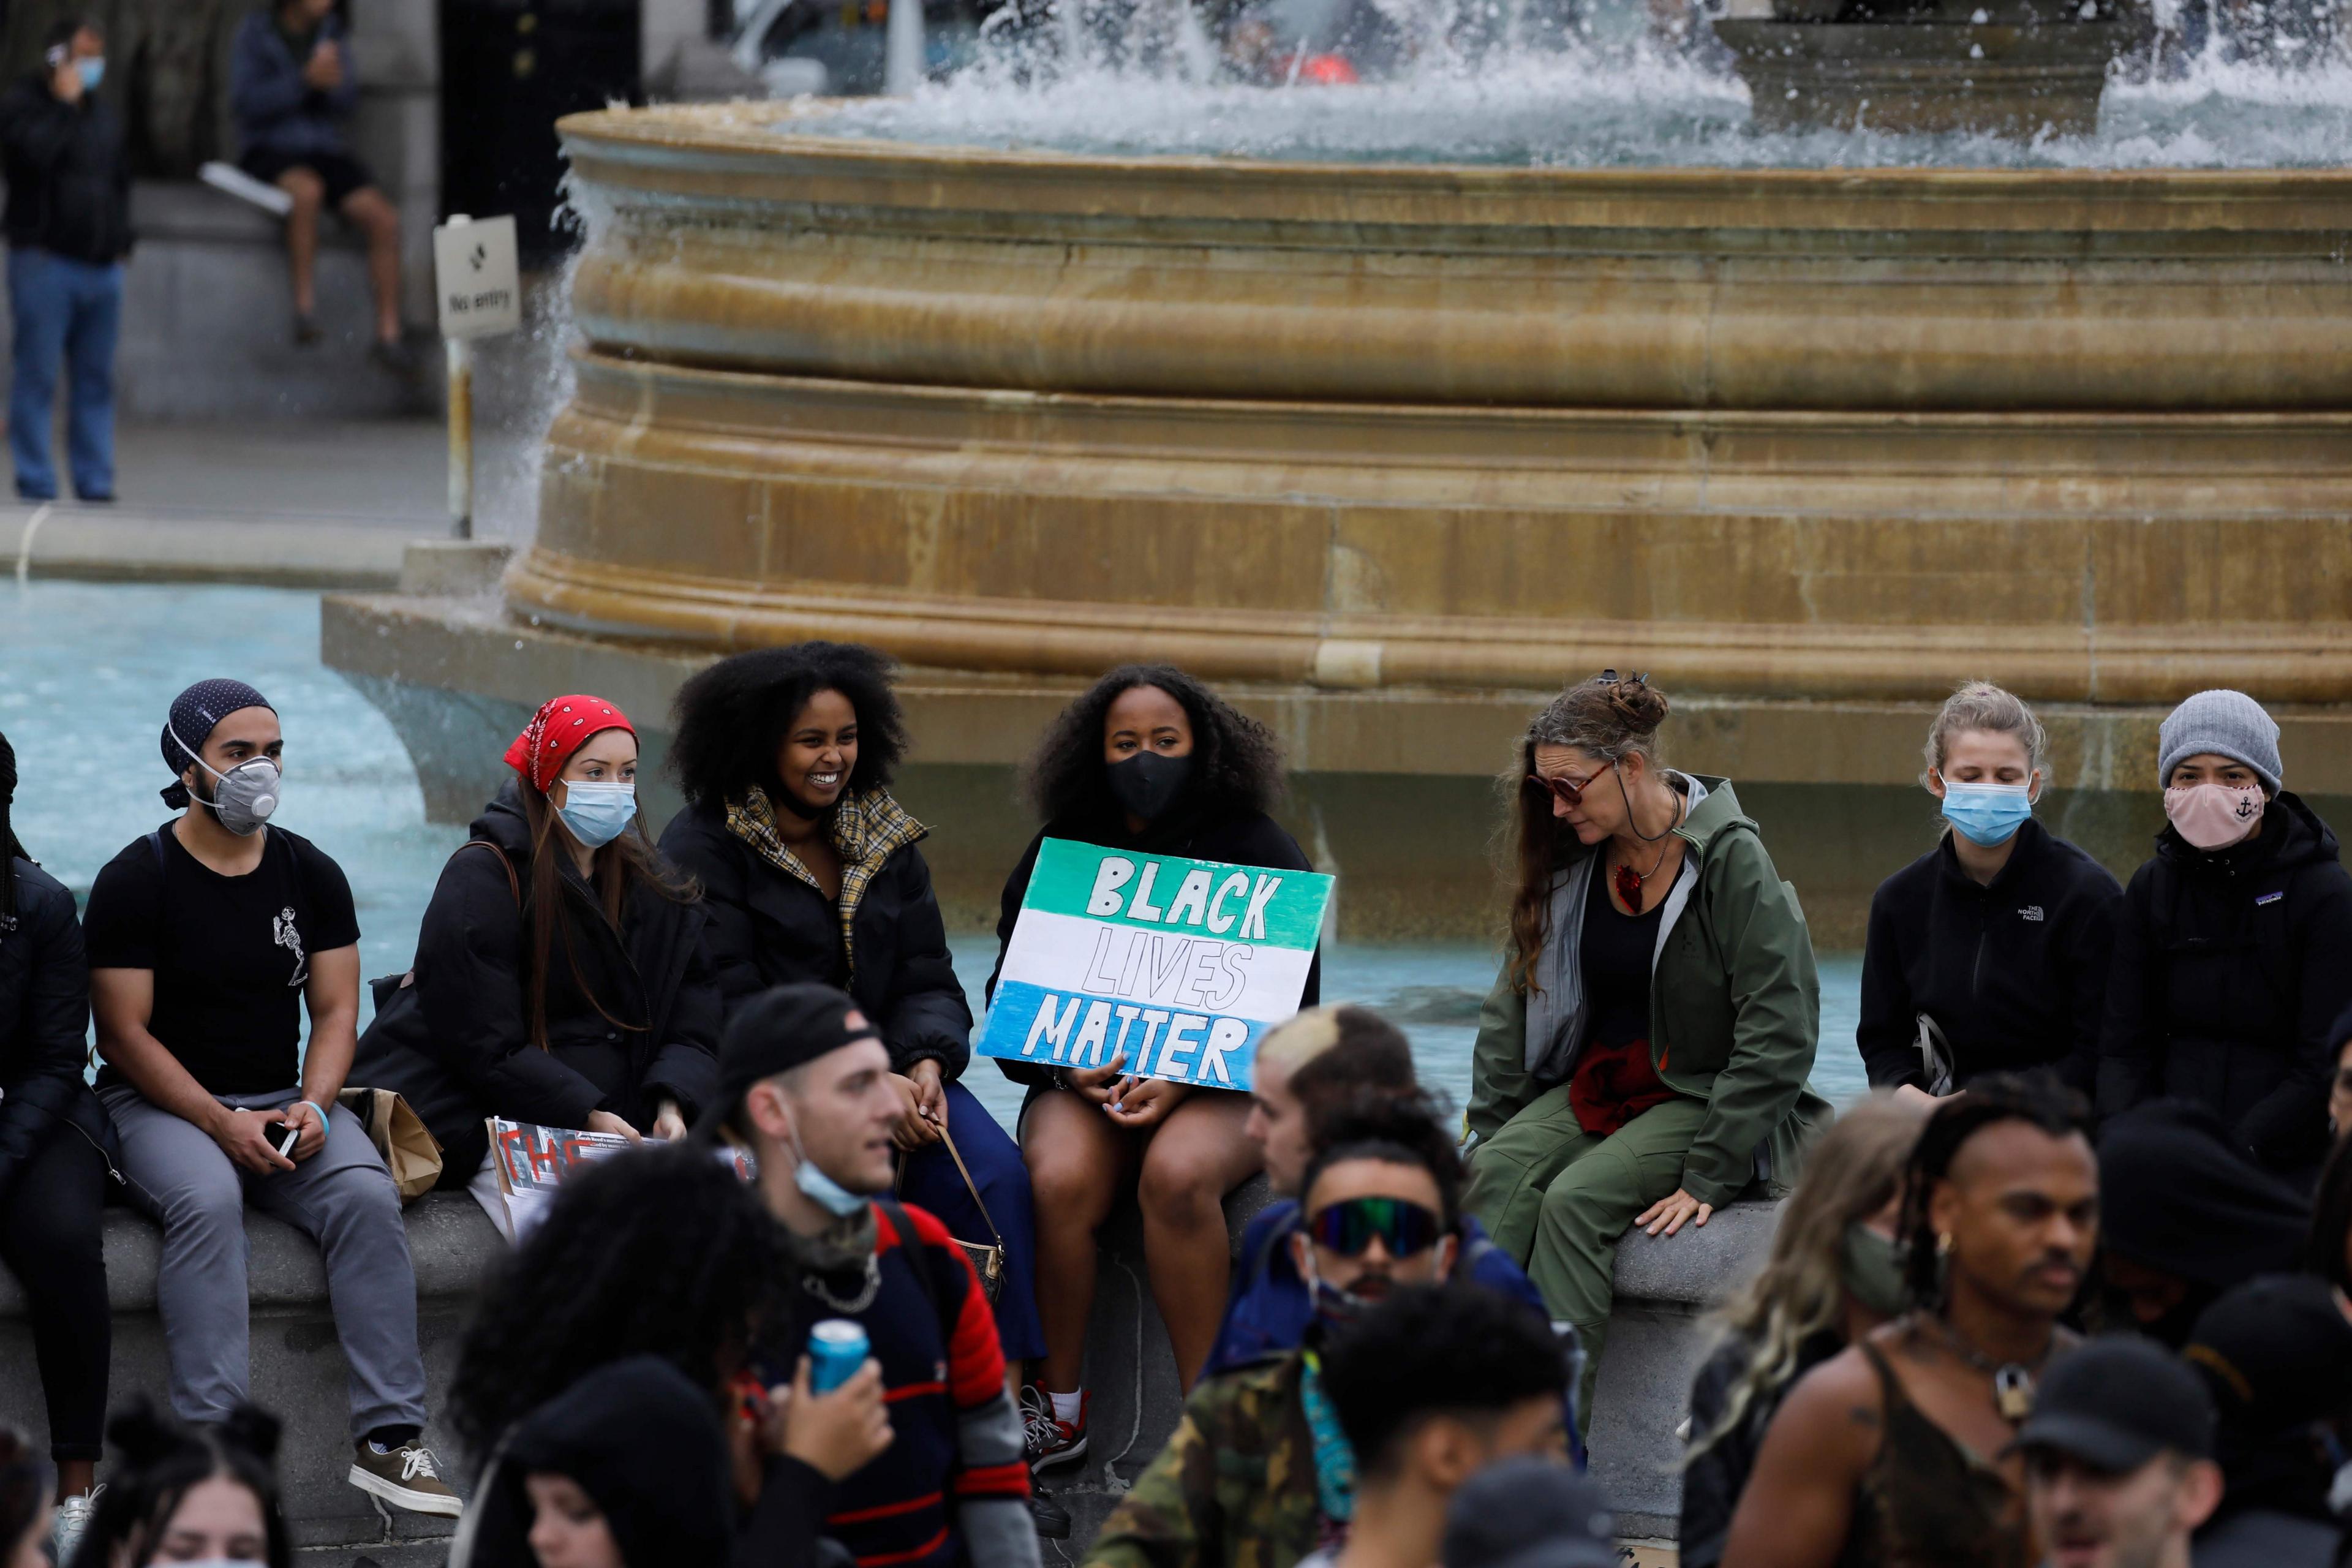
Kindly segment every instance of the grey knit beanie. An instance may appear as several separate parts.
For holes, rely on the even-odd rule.
[[[2175,765],[2186,758],[2209,752],[2227,757],[2251,767],[2272,795],[2283,788],[2283,767],[2278,744],[2279,726],[2252,698],[2233,689],[2206,689],[2183,700],[2162,722],[2159,734],[2158,789],[2167,788]]]

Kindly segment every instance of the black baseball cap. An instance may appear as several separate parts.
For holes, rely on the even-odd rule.
[[[1619,1562],[1612,1512],[1601,1489],[1589,1476],[1557,1459],[1528,1456],[1502,1460],[1476,1473],[1457,1490],[1448,1509],[1441,1547],[1442,1568],[1615,1568]]]
[[[880,1037],[847,993],[817,983],[779,985],[751,997],[740,1007],[724,1030],[719,1054],[719,1091],[696,1124],[695,1137],[715,1142],[729,1129],[749,1088],[841,1048]]]
[[[2229,1427],[2242,1435],[2280,1432],[2340,1414],[2352,1401],[2352,1329],[2329,1281],[2309,1275],[2275,1275],[2251,1280],[2220,1298],[2200,1318],[2184,1357],[2204,1375]]]
[[[2040,1383],[2032,1413],[2020,1429],[2011,1448],[2063,1454],[2109,1475],[2127,1474],[2166,1451],[2197,1460],[2214,1457],[2217,1422],[2214,1403],[2202,1380],[2189,1365],[2149,1340],[2121,1334],[2098,1337],[2055,1359]]]

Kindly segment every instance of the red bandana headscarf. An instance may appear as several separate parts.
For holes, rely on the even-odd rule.
[[[627,718],[610,703],[592,695],[575,694],[554,698],[544,703],[506,752],[503,761],[544,795],[571,756],[595,734],[616,729],[636,733]]]

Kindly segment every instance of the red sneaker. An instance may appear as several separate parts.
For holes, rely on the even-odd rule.
[[[1087,1395],[1081,1390],[1079,1415],[1074,1424],[1057,1419],[1050,1394],[1034,1384],[1023,1388],[1020,1404],[1024,1425],[1025,1454],[1033,1474],[1081,1460],[1087,1451]]]

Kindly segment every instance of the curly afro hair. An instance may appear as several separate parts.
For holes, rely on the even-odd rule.
[[[1269,812],[1282,796],[1285,767],[1278,741],[1264,724],[1243,714],[1192,676],[1167,665],[1128,665],[1113,669],[1062,712],[1042,738],[1024,773],[1032,808],[1045,824],[1114,821],[1119,813],[1105,773],[1104,723],[1110,707],[1123,694],[1140,686],[1155,687],[1173,699],[1186,710],[1193,734],[1195,770],[1186,800],[1194,811],[1239,816]]]
[[[704,1148],[688,1146],[635,1149],[573,1173],[545,1215],[482,1292],[483,1308],[466,1335],[450,1397],[454,1425],[478,1468],[507,1428],[597,1367],[644,1352],[662,1355],[713,1395],[748,1364],[753,1342],[782,1338],[791,1328],[793,1271],[790,1238],[733,1171]]]
[[[755,785],[771,792],[780,788],[775,760],[795,718],[813,697],[825,690],[837,691],[851,703],[858,721],[858,757],[847,784],[848,794],[887,785],[908,745],[904,717],[890,683],[896,666],[887,656],[863,645],[810,641],[734,655],[709,667],[686,682],[675,699],[669,766],[689,801],[699,804],[739,798]]]

